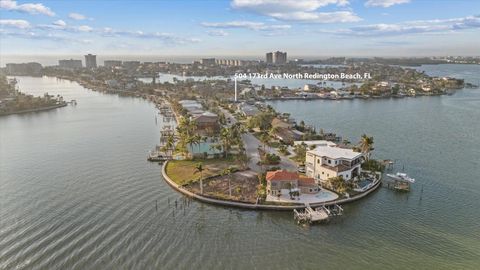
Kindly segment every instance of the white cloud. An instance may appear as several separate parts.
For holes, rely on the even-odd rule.
[[[213,30],[207,31],[207,34],[211,36],[228,36],[228,33],[226,31],[219,29],[221,30]]]
[[[85,15],[77,13],[71,13],[67,16],[70,18],[76,20],[84,20],[88,18]]]
[[[275,0],[233,0],[231,5],[235,8],[249,10],[260,14],[279,13],[293,12],[298,11],[311,12],[325,6],[335,4],[339,6],[344,6],[350,3],[346,0],[285,0],[281,1]]]
[[[271,14],[271,16],[276,18],[276,19],[288,21],[293,21],[311,23],[336,23],[341,22],[339,23],[350,22],[356,22],[362,20],[358,16],[353,13],[349,11],[337,11],[335,12],[301,12],[279,13]]]
[[[51,33],[42,33],[30,31],[20,32],[21,31],[12,32],[8,32],[2,31],[0,32],[1,36],[7,37],[27,39],[36,40],[43,40],[59,42],[66,43],[88,44],[92,43],[92,41],[87,39],[81,39],[64,36]]]
[[[78,29],[77,27],[78,31],[83,32],[90,32],[94,29],[92,27],[85,25],[81,25],[83,26],[79,26]]]
[[[451,32],[468,29],[475,29],[480,28],[480,16],[469,16],[461,18],[414,21],[410,21],[402,23],[392,24],[377,24],[356,26],[346,29],[328,30],[318,31],[324,33],[329,33],[341,35],[356,36],[385,36],[402,35],[422,33],[441,32]]]
[[[368,0],[365,4],[365,6],[379,7],[383,7],[386,8],[394,5],[401,4],[409,3],[411,1],[409,0]]]
[[[67,25],[65,21],[61,20],[58,20],[52,23],[52,24],[56,26],[62,27],[66,27]]]
[[[258,31],[271,31],[286,30],[291,28],[291,26],[289,25],[268,25],[262,22],[242,21],[229,21],[231,22],[226,22],[214,23],[204,22],[200,24],[205,27],[216,28],[226,28],[224,29],[233,28],[241,28],[253,30]]]
[[[155,32],[131,31],[116,30],[106,27],[101,30],[97,31],[100,34],[105,37],[126,37],[135,38],[154,39],[162,41],[164,44],[179,45],[189,44],[193,43],[197,43],[201,41],[200,39],[196,38],[187,38],[168,33]]]
[[[55,16],[55,13],[52,11],[47,7],[40,3],[33,3],[17,4],[17,1],[9,0],[0,0],[0,9],[8,10],[11,11],[15,11],[32,14],[41,14],[49,16]]]
[[[318,9],[330,5],[335,5],[339,7],[347,6],[350,3],[346,0],[286,0],[282,1],[268,0],[233,0],[231,4],[234,9],[243,10],[270,17],[278,20],[289,21],[295,21],[307,23],[324,23],[347,22],[356,22],[362,19],[349,10],[345,10],[328,12],[319,12]]]
[[[23,29],[30,28],[30,24],[28,21],[22,20],[12,20],[8,19],[6,20],[0,20],[0,26],[3,26],[16,28]]]

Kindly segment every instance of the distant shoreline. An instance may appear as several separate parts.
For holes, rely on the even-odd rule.
[[[22,110],[18,111],[2,113],[0,113],[0,116],[5,116],[17,114],[22,114],[38,112],[50,110],[67,106],[67,102],[59,104],[53,106],[43,107],[39,108]]]

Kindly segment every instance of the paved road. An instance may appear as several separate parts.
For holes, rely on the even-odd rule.
[[[248,133],[243,134],[242,137],[246,151],[247,156],[250,158],[248,166],[253,170],[257,172],[261,172],[263,168],[257,164],[260,160],[260,156],[258,150],[259,146],[263,148],[263,144],[254,136],[250,133],[246,132]],[[297,167],[296,163],[292,161],[288,158],[282,155],[275,149],[268,146],[264,149],[269,153],[273,153],[281,157],[280,165],[274,165],[280,167],[283,169],[291,171],[296,171]],[[237,121],[232,114],[222,108],[219,109],[224,113],[227,120],[230,119],[231,123],[226,126],[230,126],[237,122]]]

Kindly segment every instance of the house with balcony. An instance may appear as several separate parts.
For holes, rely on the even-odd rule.
[[[334,146],[319,146],[312,150],[306,152],[306,175],[315,179],[317,183],[322,184],[330,178],[340,176],[346,181],[348,181],[360,175],[361,169],[361,165],[365,159],[364,154],[352,150],[347,148],[342,148]]]

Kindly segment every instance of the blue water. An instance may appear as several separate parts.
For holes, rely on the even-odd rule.
[[[20,90],[40,96],[45,92],[62,95],[68,100],[77,99],[78,105],[41,113],[0,117],[0,269],[319,269],[480,269],[480,124],[480,90],[462,90],[452,96],[411,98],[384,100],[303,101],[271,102],[277,110],[291,112],[293,117],[357,141],[363,132],[375,137],[374,157],[396,159],[398,170],[404,165],[407,172],[417,180],[410,193],[401,194],[382,188],[358,202],[344,205],[344,216],[320,226],[296,226],[291,212],[250,211],[214,206],[193,201],[188,203],[162,179],[159,165],[145,161],[147,152],[158,143],[161,124],[155,125],[156,106],[142,99],[104,94],[87,90],[75,83],[51,78],[20,77]],[[480,78],[480,66],[443,65],[423,68],[438,74],[464,76],[474,80]]]

